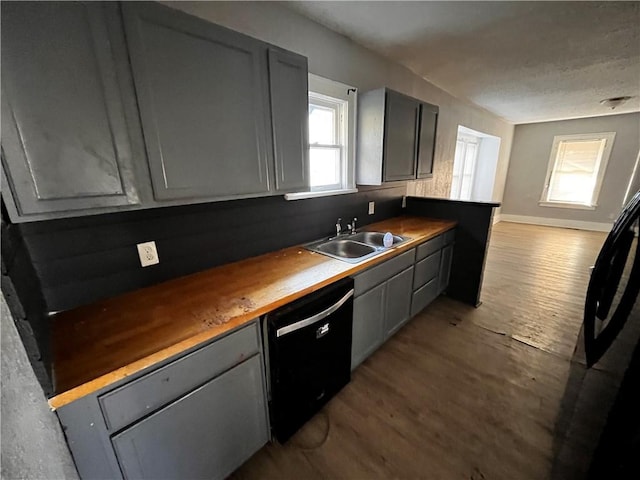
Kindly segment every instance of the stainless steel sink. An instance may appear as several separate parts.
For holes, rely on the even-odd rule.
[[[342,236],[331,239],[326,239],[314,242],[304,246],[309,250],[329,256],[350,263],[358,263],[372,257],[380,254],[387,250],[383,245],[384,232],[363,232],[354,234]],[[393,235],[393,247],[410,239],[405,237]]]
[[[377,247],[383,247],[383,240],[385,233],[381,232],[361,232],[349,236],[349,240],[350,239],[354,241],[360,242]],[[409,238],[404,237],[397,235],[392,235],[394,246],[409,240]]]

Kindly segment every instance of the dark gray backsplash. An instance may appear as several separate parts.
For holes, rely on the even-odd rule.
[[[333,233],[336,217],[342,217],[345,225],[355,216],[360,226],[402,214],[401,197],[407,192],[404,183],[390,188],[367,189],[354,194],[290,201],[280,196],[145,210],[21,224],[19,228],[39,279],[48,311],[66,310],[101,299],[223,264],[316,239]],[[156,242],[160,263],[146,268],[140,266],[135,244],[152,240]],[[369,201],[376,201],[375,215],[367,215]]]

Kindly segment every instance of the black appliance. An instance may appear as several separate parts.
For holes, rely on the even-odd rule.
[[[308,420],[316,413],[339,391],[350,381],[353,303],[353,280],[349,278],[334,283],[324,288],[269,314],[265,317],[263,326],[266,331],[266,343],[269,377],[271,423],[274,436],[281,443],[285,442]]]
[[[604,354],[611,346],[629,318],[640,290],[640,242],[635,242],[635,253],[632,251],[640,216],[640,191],[638,191],[621,213],[604,243],[592,271],[586,297],[583,327],[584,331],[585,353],[587,364],[590,367],[600,360]]]
[[[550,478],[559,480],[586,479],[590,480],[640,478],[640,304],[637,300],[640,289],[640,243],[637,233],[640,223],[640,191],[638,191],[617,218],[598,255],[592,271],[586,295],[583,324],[571,363],[554,434],[554,459]]]

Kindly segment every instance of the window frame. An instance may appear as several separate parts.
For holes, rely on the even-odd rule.
[[[313,187],[309,186],[308,191],[285,194],[285,199],[290,200],[351,193],[358,191],[355,185],[356,132],[357,98],[357,88],[314,74],[308,73],[308,79],[309,83],[308,104],[313,104],[315,99],[318,105],[326,108],[339,102],[344,102],[340,114],[342,118],[336,128],[342,130],[338,132],[344,137],[344,144],[334,145],[311,144],[307,145],[310,159],[311,148],[334,148],[339,146],[341,150],[340,172],[341,180],[339,184],[327,186]]]
[[[539,203],[540,206],[562,208],[589,210],[595,210],[598,205],[598,201],[600,192],[606,171],[616,134],[615,132],[601,132],[595,133],[556,135],[554,137],[548,163],[548,166]],[[561,142],[582,141],[601,141],[605,139],[605,145],[603,149],[596,176],[596,180],[589,203],[558,201],[549,200],[548,196],[552,177],[558,160],[558,153]]]
[[[463,148],[461,152],[462,156],[462,164],[460,170],[460,180],[455,197],[453,192],[455,173],[455,158],[452,173],[452,179],[449,196],[453,199],[470,201],[473,196],[473,190],[478,163],[478,157],[482,140],[482,137],[481,137],[464,132],[458,132],[456,139],[456,147],[454,151],[454,158],[457,151],[459,142],[463,143]],[[469,198],[461,198],[465,168],[467,161],[467,151],[469,143],[475,145],[476,150],[473,159],[473,165],[471,175],[471,185],[469,193]]]

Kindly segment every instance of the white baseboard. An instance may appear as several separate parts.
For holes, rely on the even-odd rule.
[[[606,223],[583,221],[551,218],[528,216],[505,214],[501,214],[500,219],[501,221],[508,222],[550,226],[575,229],[592,231],[607,232],[611,231],[613,223]]]
[[[502,221],[502,215],[500,214],[494,214],[493,221],[493,226],[501,221]]]

